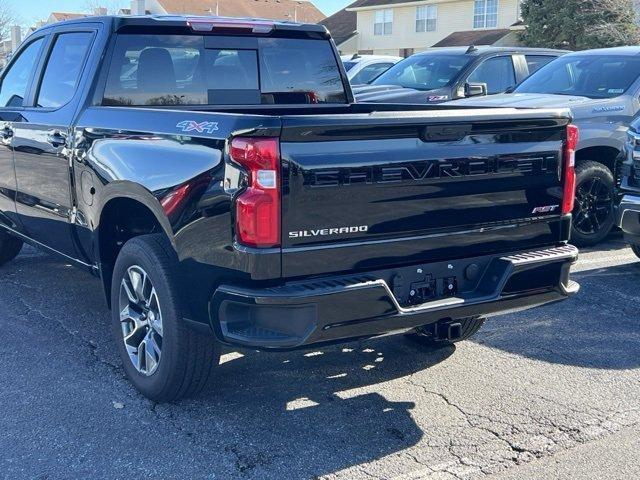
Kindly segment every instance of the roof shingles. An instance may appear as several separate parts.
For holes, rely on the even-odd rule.
[[[346,8],[356,8],[373,7],[391,5],[409,3],[417,2],[422,0],[360,0],[357,5],[352,5]]]
[[[359,6],[367,0],[357,0],[343,9],[320,22],[323,25],[328,29],[337,45],[339,45],[353,37],[357,32],[357,12],[347,10]]]
[[[228,17],[268,18],[267,19],[297,21],[301,23],[317,23],[325,19],[325,15],[310,2],[291,0],[218,0],[214,1],[208,0],[158,0],[159,4],[170,14],[179,14],[202,15],[211,14]]]
[[[485,45],[492,45],[504,37],[512,32],[510,29],[495,29],[491,30],[476,30],[455,32],[446,37],[442,40],[434,45],[432,47],[442,47],[465,46],[474,45],[478,46]]]

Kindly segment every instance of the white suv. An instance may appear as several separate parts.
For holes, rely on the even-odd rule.
[[[356,55],[350,56],[342,56],[341,59],[345,67],[349,79],[352,85],[361,85],[368,84],[397,63],[404,59],[401,57],[369,55]]]

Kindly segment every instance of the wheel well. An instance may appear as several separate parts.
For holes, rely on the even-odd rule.
[[[601,146],[596,146],[585,148],[576,152],[576,161],[592,160],[604,165],[614,174],[614,178],[616,178],[616,171],[617,169],[616,160],[621,151],[613,147]]]
[[[103,284],[108,306],[111,307],[111,288],[113,269],[120,250],[128,240],[138,236],[163,232],[161,225],[150,209],[138,201],[127,198],[118,198],[109,201],[102,210],[98,232],[99,256]]]

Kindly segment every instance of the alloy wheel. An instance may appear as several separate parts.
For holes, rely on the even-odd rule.
[[[606,184],[599,177],[594,177],[579,185],[576,192],[576,204],[574,214],[574,228],[583,235],[592,235],[597,233],[606,222],[611,213],[613,197]]]
[[[120,319],[124,344],[130,359],[137,371],[142,375],[151,376],[157,369],[161,358],[163,334],[162,314],[157,293],[148,274],[139,266],[130,266],[127,271],[120,285],[119,303]]]

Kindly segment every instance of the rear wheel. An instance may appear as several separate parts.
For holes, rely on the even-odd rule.
[[[0,231],[0,266],[1,266],[16,258],[20,252],[23,246],[23,241],[6,233],[7,232]]]
[[[614,225],[615,219],[614,207],[615,203],[615,183],[612,172],[605,166],[595,161],[580,161],[576,168],[576,199],[573,214],[573,223],[571,237],[572,242],[581,247],[592,246],[603,240],[609,233]]]
[[[160,402],[171,401],[196,394],[206,385],[212,370],[219,363],[220,349],[215,339],[198,333],[187,327],[183,321],[183,311],[175,283],[177,259],[172,247],[164,235],[146,235],[129,240],[121,250],[115,265],[111,292],[113,333],[127,376],[141,393],[152,400]]]
[[[417,340],[421,343],[430,346],[436,346],[449,345],[467,340],[477,333],[485,322],[484,317],[469,317],[464,319],[443,321],[417,328],[410,335],[413,339]]]

